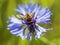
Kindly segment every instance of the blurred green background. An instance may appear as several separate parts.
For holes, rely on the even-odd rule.
[[[52,29],[54,30],[47,31],[44,36],[43,35],[40,39],[36,40],[31,40],[33,41],[27,40],[23,40],[19,37],[17,37],[13,35],[8,31],[10,30],[7,30],[7,23],[6,23],[8,19],[8,15],[9,16],[13,14],[16,15],[16,13],[14,9],[17,8],[17,5],[20,4],[26,3],[27,5],[29,2],[29,0],[0,0],[0,45],[60,45],[60,0],[32,0],[32,1],[37,3],[38,4],[42,4],[43,7],[47,7],[48,6],[52,12],[54,14],[51,16],[52,22],[52,24],[47,26],[54,28]]]

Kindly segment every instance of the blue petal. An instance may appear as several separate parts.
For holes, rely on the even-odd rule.
[[[9,30],[13,30],[17,28],[18,28],[18,29],[22,27],[18,24],[13,24],[13,25],[9,27],[8,26]]]
[[[20,36],[21,32],[23,37],[24,36],[26,28],[24,28],[20,30],[21,31],[17,33],[14,35]]]
[[[12,24],[12,22],[10,20],[6,23],[11,24]]]
[[[24,14],[21,10],[17,9],[16,10],[19,14],[24,16]]]
[[[33,11],[33,10],[37,9],[38,5],[36,4],[34,4],[30,2],[30,4],[28,6],[29,12],[32,13]]]
[[[41,14],[40,17],[44,16],[45,15],[49,12],[51,11],[47,8],[46,8],[41,10]]]
[[[52,30],[52,28],[44,28],[47,30]]]
[[[40,26],[37,24],[35,25],[39,28],[37,29],[35,29],[35,37],[36,39],[41,38],[39,37],[45,35],[42,33],[48,31],[46,30],[51,30],[51,28],[44,28]],[[39,32],[39,30],[40,30],[40,31]]]
[[[10,24],[13,23],[17,23],[21,25],[24,24],[21,22],[23,21],[18,19],[14,16],[10,16],[9,19],[8,23]]]
[[[51,20],[49,19],[43,20],[45,19],[41,19],[41,22],[39,23],[45,23],[46,24],[51,22]],[[39,19],[39,21],[40,21],[40,20]]]
[[[30,39],[30,30],[27,35],[27,39]]]
[[[28,8],[32,8],[32,4],[33,5],[31,1],[28,6]]]
[[[26,28],[24,28],[20,30],[19,29],[15,29],[19,31],[11,31],[11,33],[17,36],[19,36],[23,39],[24,39],[24,35]]]
[[[38,6],[35,12],[34,18],[36,18],[40,12],[41,8],[42,10],[41,6]]]
[[[37,23],[46,23],[44,24],[50,23],[51,19],[50,21],[50,16],[53,14],[48,10],[50,9],[45,9],[47,10],[44,10],[40,16],[37,16]]]
[[[35,29],[35,37],[36,39],[40,38],[40,37],[42,33],[42,32],[39,31]]]
[[[40,31],[41,32],[46,32],[46,29],[42,27],[37,24],[36,25]]]
[[[29,12],[29,9],[27,5],[25,4],[22,6],[26,12]]]
[[[23,7],[19,5],[18,4],[18,9],[15,10],[22,15],[26,15],[24,14],[26,13]]]
[[[33,5],[31,1],[28,6],[29,10],[30,13],[31,11],[31,9]]]
[[[23,31],[23,37],[25,34],[26,27]]]
[[[33,4],[31,10],[31,11],[35,10],[33,9],[37,7],[37,4]]]

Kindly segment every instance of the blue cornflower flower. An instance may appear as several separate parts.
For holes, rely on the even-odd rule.
[[[52,15],[51,11],[49,10],[49,8],[43,8],[39,5],[35,3],[30,2],[29,5],[24,4],[24,5],[20,6],[20,5],[18,5],[18,9],[15,10],[21,15],[17,15],[17,17],[14,16],[11,16],[9,17],[9,21],[8,22],[9,25],[8,25],[8,28],[12,34],[16,35],[16,36],[20,36],[23,40],[24,38],[30,39],[30,40],[32,39],[32,36],[31,36],[32,34],[35,36],[35,39],[37,39],[40,38],[41,35],[43,35],[43,32],[46,32],[47,30],[51,30],[49,28],[43,28],[43,27],[39,26],[39,24],[43,23],[42,24],[46,24],[51,22],[50,16]],[[19,17],[17,18],[17,17]],[[28,29],[28,30],[27,29]],[[26,30],[27,30],[27,31]]]

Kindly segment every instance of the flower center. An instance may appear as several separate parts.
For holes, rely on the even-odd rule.
[[[30,13],[26,13],[26,16],[25,14],[24,19],[25,23],[30,31],[31,32],[33,33],[35,30],[35,24],[36,20],[34,18]]]
[[[33,19],[32,15],[28,13],[27,12],[24,18],[25,21],[27,25],[31,25],[35,24],[36,20],[35,22],[35,19]]]

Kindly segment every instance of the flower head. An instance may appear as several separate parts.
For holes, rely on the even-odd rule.
[[[32,34],[34,34],[36,40],[37,39],[40,38],[41,35],[43,35],[43,32],[46,32],[46,30],[50,30],[46,28],[41,27],[39,24],[43,23],[44,24],[50,23],[51,20],[50,17],[52,14],[51,11],[49,10],[49,8],[43,8],[40,5],[34,3],[34,4],[32,2],[29,3],[29,5],[23,4],[22,6],[18,5],[18,9],[15,10],[21,15],[17,15],[17,17],[14,16],[10,16],[9,19],[8,23],[9,23],[8,28],[12,34],[16,35],[16,36],[20,36],[22,39],[27,38],[27,39],[32,39]],[[26,34],[26,30],[28,30]],[[19,17],[17,18],[17,17]]]

